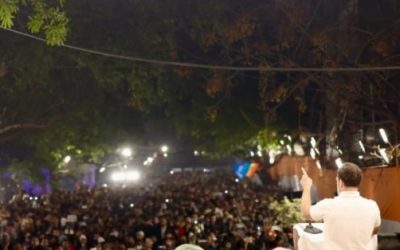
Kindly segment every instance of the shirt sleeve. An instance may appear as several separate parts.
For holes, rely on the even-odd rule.
[[[379,227],[381,223],[381,219],[380,210],[377,204],[375,203],[377,202],[373,202],[373,203],[375,207],[376,212],[375,227]]]
[[[324,218],[328,213],[330,209],[331,206],[329,205],[332,203],[332,199],[325,199],[321,201],[310,207],[310,215],[312,219],[316,221],[324,219]]]

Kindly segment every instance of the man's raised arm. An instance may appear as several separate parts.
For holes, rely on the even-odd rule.
[[[308,175],[304,168],[302,168],[303,175],[301,179],[301,184],[303,188],[303,191],[301,199],[301,211],[302,215],[305,220],[312,220],[311,215],[310,217],[311,199],[311,194],[312,180]]]

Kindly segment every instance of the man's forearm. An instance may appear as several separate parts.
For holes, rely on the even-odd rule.
[[[309,188],[307,187],[303,189],[303,191],[301,199],[301,212],[304,219],[308,220],[312,220],[311,215],[310,217],[311,199],[311,187]]]

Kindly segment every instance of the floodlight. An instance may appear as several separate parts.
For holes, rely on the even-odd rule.
[[[316,159],[316,153],[314,149],[312,147],[310,150],[310,156],[313,158],[311,159]]]
[[[125,157],[129,157],[132,156],[132,152],[131,148],[126,147],[121,150],[121,155]]]
[[[343,166],[343,162],[341,158],[337,158],[335,161],[336,164],[338,168],[341,168]]]
[[[386,149],[382,148],[380,148],[379,151],[379,153],[382,157],[386,163],[389,163],[390,161],[386,152]]]
[[[167,145],[163,145],[162,147],[161,145],[161,152],[165,153],[168,152],[169,149]]]
[[[381,137],[383,141],[387,144],[389,144],[388,135],[387,137],[386,131],[382,128],[380,128],[379,131]]]
[[[63,160],[65,164],[68,164],[71,160],[71,156],[67,155],[68,156],[65,156]]]
[[[358,142],[362,151],[365,153],[366,151],[363,143],[360,139]]]
[[[126,180],[132,181],[136,181],[140,179],[140,177],[141,177],[139,172],[137,171],[130,171],[126,172]]]
[[[311,137],[310,142],[311,145],[314,149],[316,146],[316,141],[314,137]]]

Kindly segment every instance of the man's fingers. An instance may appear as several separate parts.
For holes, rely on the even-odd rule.
[[[308,176],[308,175],[305,169],[303,167],[301,168],[304,175]]]

